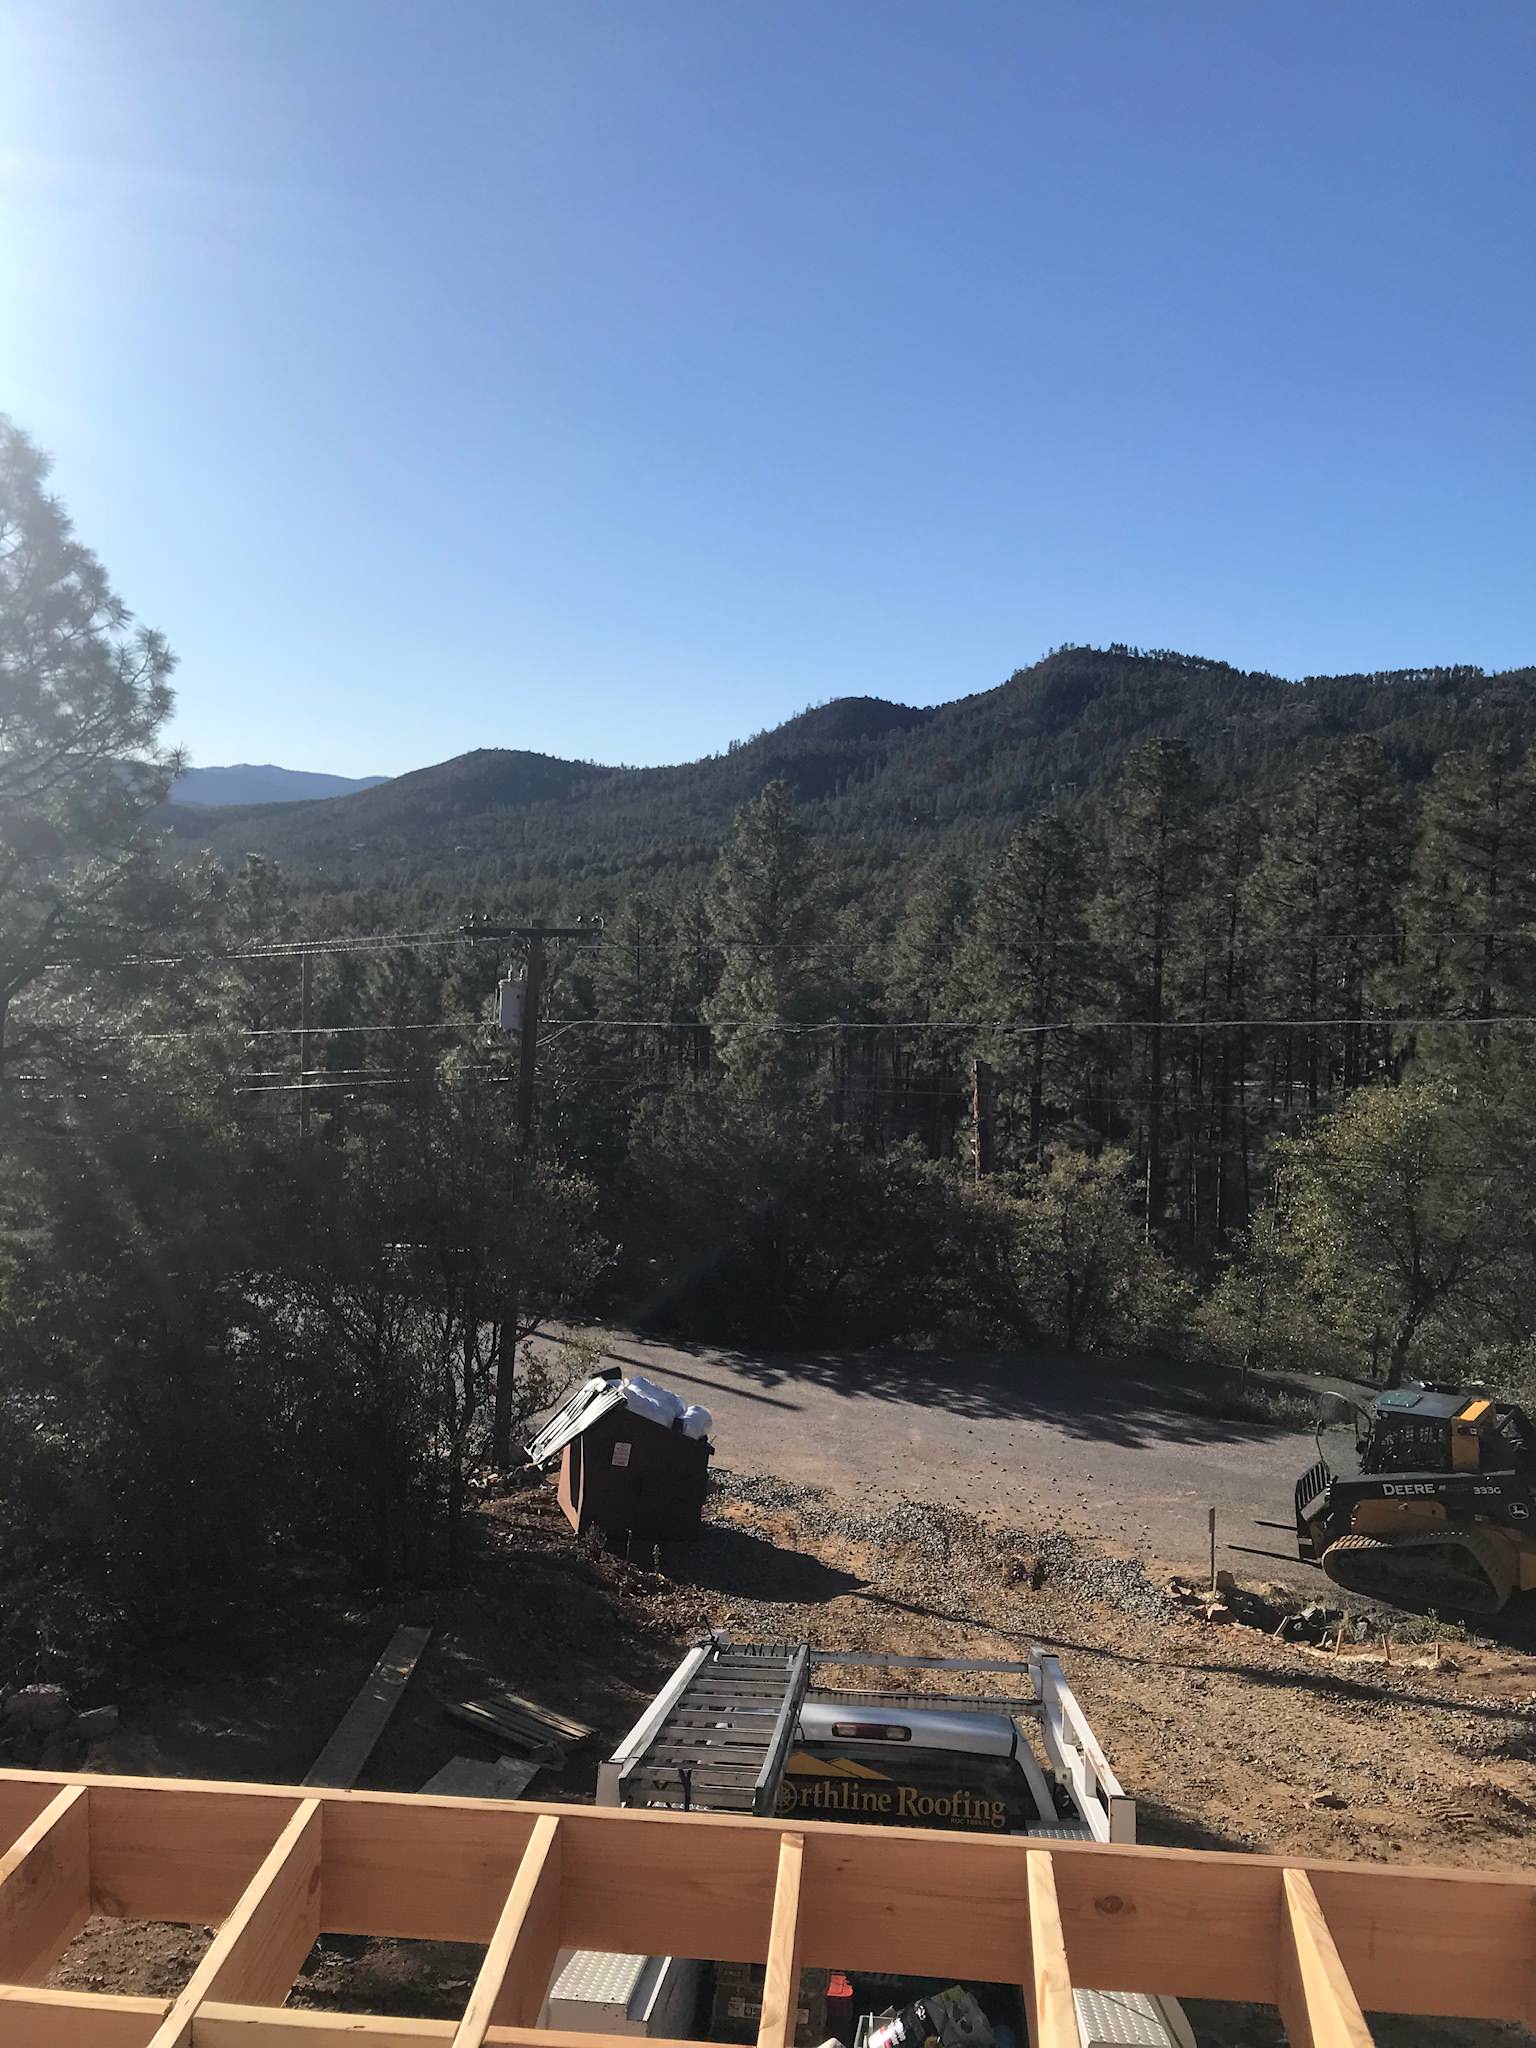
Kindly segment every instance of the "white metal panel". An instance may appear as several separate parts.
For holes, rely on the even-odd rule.
[[[603,1415],[624,1402],[622,1382],[598,1376],[590,1380],[567,1402],[526,1447],[526,1454],[531,1465],[545,1466],[567,1445]]]
[[[649,1966],[659,1960],[647,1956],[613,1952],[576,1950],[570,1956],[554,1981],[550,1993],[551,2001],[568,2000],[627,2008]]]
[[[1156,2002],[1149,1996],[1133,1993],[1074,1990],[1074,1999],[1082,2048],[1179,2048],[1179,2036],[1168,2027]]]
[[[651,2034],[684,2038],[691,2029],[699,1976],[699,1964],[687,1959],[612,1952],[564,1950],[538,2024],[555,2030],[641,2036]]]

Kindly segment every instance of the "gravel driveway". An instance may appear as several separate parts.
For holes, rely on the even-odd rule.
[[[711,1409],[720,1463],[816,1485],[856,1498],[890,1490],[1041,1528],[1059,1527],[1174,1568],[1199,1570],[1208,1562],[1208,1507],[1218,1510],[1218,1540],[1285,1551],[1285,1533],[1254,1529],[1254,1516],[1286,1520],[1296,1479],[1317,1455],[1312,1434],[1283,1425],[1223,1420],[1188,1403],[1183,1384],[1161,1372],[1038,1354],[947,1355],[934,1353],[810,1354],[759,1353],[666,1343],[608,1331],[601,1334],[607,1361],[652,1376]],[[1221,1556],[1245,1576],[1316,1585],[1316,1576],[1298,1565]]]

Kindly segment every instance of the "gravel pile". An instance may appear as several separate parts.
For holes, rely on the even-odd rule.
[[[911,1589],[952,1607],[961,1599],[960,1578],[976,1576],[1001,1584],[1045,1585],[1058,1595],[1066,1591],[1159,1624],[1182,1619],[1182,1610],[1166,1589],[1150,1580],[1138,1560],[1088,1551],[1065,1531],[991,1525],[950,1505],[895,1495],[851,1503],[820,1488],[766,1475],[716,1467],[712,1475],[712,1494],[772,1514],[788,1514],[805,1533],[877,1548],[884,1568],[898,1572]]]
[[[1183,1618],[1183,1610],[1163,1586],[1151,1581],[1138,1560],[1085,1551],[1070,1537],[1056,1531],[1041,1540],[1040,1551],[1046,1560],[1050,1576],[1065,1579],[1075,1591],[1125,1613],[1164,1625]]]

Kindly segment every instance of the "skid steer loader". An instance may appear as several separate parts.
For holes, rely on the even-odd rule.
[[[1384,1393],[1357,1417],[1358,1474],[1337,1476],[1322,1457],[1299,1480],[1294,1493],[1298,1555],[1344,1589],[1397,1605],[1444,1614],[1494,1614],[1516,1593],[1536,1586],[1536,1432],[1522,1409],[1450,1386],[1422,1382]]]

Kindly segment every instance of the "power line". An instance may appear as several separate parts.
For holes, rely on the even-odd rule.
[[[309,1035],[353,1035],[378,1033],[441,1032],[491,1028],[488,1016],[466,1020],[453,1020],[437,1023],[419,1022],[251,1027],[229,1026],[228,1036],[242,1040]],[[196,1040],[204,1042],[221,1042],[222,1034],[204,1027],[168,1032],[118,1032],[104,1035],[107,1042],[130,1041],[142,1044]]]
[[[277,941],[250,947],[200,950],[169,955],[140,954],[126,956],[121,965],[134,968],[196,964],[224,964],[255,963],[350,953],[370,953],[391,950],[431,950],[473,943],[461,933],[430,930],[412,933],[360,934],[351,936]],[[91,963],[67,959],[50,963],[54,969]]]
[[[403,1071],[393,1071],[372,1077],[337,1080],[319,1080],[305,1079],[282,1083],[265,1083],[255,1086],[237,1086],[232,1092],[236,1095],[279,1093],[309,1093],[351,1091],[366,1087],[403,1087],[426,1080],[435,1086],[504,1086],[516,1081],[516,1074],[475,1074],[462,1077],[431,1073],[413,1074]]]
[[[1037,1037],[1067,1033],[1297,1031],[1368,1030],[1460,1030],[1536,1026],[1536,1013],[1504,1013],[1486,1016],[1255,1017],[1145,1020],[1113,1017],[1056,1020],[1037,1025],[984,1019],[866,1020],[823,1020],[801,1023],[763,1017],[696,1019],[565,1018],[545,1020],[553,1027],[540,1046],[576,1029],[682,1032],[736,1030],[793,1035],[896,1032],[971,1033],[981,1036]],[[493,1030],[492,1019],[484,1016],[457,1020],[245,1027],[231,1024],[225,1034],[206,1026],[155,1032],[120,1031],[103,1035],[102,1041],[142,1044],[260,1040],[283,1037],[433,1033]]]
[[[1117,1017],[1061,1020],[1038,1024],[1017,1024],[986,1019],[866,1020],[831,1020],[803,1023],[761,1018],[714,1018],[695,1022],[666,1019],[585,1018],[552,1020],[565,1027],[658,1030],[710,1029],[734,1029],[791,1034],[897,1031],[965,1032],[1035,1036],[1066,1032],[1165,1031],[1225,1031],[1271,1029],[1313,1030],[1399,1028],[1482,1028],[1536,1024],[1536,1013],[1505,1014],[1474,1017],[1433,1017],[1380,1015],[1365,1017],[1257,1017],[1143,1020]]]

